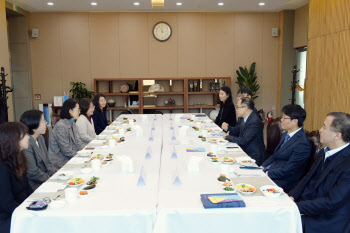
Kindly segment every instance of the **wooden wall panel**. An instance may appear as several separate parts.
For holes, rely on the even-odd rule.
[[[349,15],[348,15],[350,2],[346,0],[310,0],[310,6],[308,54],[305,107],[308,115],[305,124],[305,129],[310,130],[320,129],[326,116],[329,112],[338,111],[350,113],[350,45]],[[327,23],[324,27],[317,25],[315,21],[312,17],[324,18]],[[327,4],[327,8],[323,7]]]
[[[310,0],[309,7],[309,33],[308,37],[309,39],[314,38],[318,36],[324,35],[326,30],[326,13],[327,1],[329,0]]]

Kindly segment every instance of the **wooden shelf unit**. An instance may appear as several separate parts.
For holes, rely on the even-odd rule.
[[[231,88],[231,77],[190,77],[188,78],[120,78],[110,78],[94,79],[94,90],[95,94],[101,94],[106,95],[107,99],[112,97],[117,98],[124,98],[123,100],[124,106],[109,107],[110,113],[112,118],[112,111],[137,110],[140,114],[144,113],[144,110],[183,110],[184,113],[188,113],[189,110],[202,109],[211,109],[218,108],[218,91],[209,91],[209,83],[218,80],[220,84],[220,88],[224,84]],[[121,83],[134,83],[138,80],[138,92],[130,93],[121,93],[119,90]],[[147,85],[144,86],[144,81],[149,81],[159,83],[165,88],[164,92],[148,92]],[[144,106],[144,99],[151,95],[157,96],[155,102],[158,102],[155,107],[148,106]],[[195,81],[199,81],[198,86],[202,82],[202,87],[201,91],[189,91],[189,84]],[[175,101],[180,105],[158,106],[164,104],[164,98],[168,98],[179,99]],[[129,96],[138,96],[139,106],[127,105]],[[197,101],[196,100],[204,101],[204,105],[196,105]]]

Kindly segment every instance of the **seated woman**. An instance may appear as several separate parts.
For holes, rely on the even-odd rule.
[[[79,136],[82,141],[82,145],[85,146],[96,137],[95,129],[94,126],[94,122],[92,118],[93,113],[95,108],[93,104],[91,99],[86,98],[82,98],[79,103],[80,109],[80,115],[76,122],[76,124]]]
[[[220,110],[215,122],[219,127],[222,127],[223,123],[225,123],[229,126],[233,127],[236,126],[236,114],[235,107],[232,100],[232,96],[231,89],[226,86],[222,86],[219,93],[220,105]]]
[[[64,103],[60,113],[60,119],[55,125],[51,134],[50,139],[48,154],[50,159],[54,166],[57,170],[64,166],[72,157],[76,155],[77,151],[81,150],[83,148],[81,142],[78,132],[77,132],[75,120],[78,119],[80,111],[79,105],[76,101],[72,99],[67,99]]]
[[[45,134],[47,127],[47,123],[44,118],[43,112],[38,110],[30,110],[23,113],[21,117],[20,121],[28,127],[29,133],[29,144],[28,149],[23,150],[28,163],[27,175],[29,183],[33,190],[37,189],[39,186],[52,176],[55,172],[51,163],[49,159],[44,137],[41,135]]]
[[[27,169],[27,164],[25,155],[22,153],[24,149],[28,149],[29,137],[27,134],[28,130],[24,124],[16,122],[5,122],[0,125],[0,178],[0,233],[10,233],[11,217],[13,212],[33,191],[28,182],[26,173]]]
[[[101,94],[97,94],[94,98],[93,101],[95,108],[95,109],[92,116],[94,124],[95,131],[98,136],[108,125],[106,114],[107,109],[105,96]]]

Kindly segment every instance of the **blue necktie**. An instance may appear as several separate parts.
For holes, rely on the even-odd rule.
[[[281,146],[282,148],[284,144],[288,141],[290,137],[289,134],[287,134]]]

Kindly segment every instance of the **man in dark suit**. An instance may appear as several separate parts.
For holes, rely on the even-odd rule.
[[[266,158],[266,154],[264,142],[263,137],[263,130],[261,126],[261,121],[257,115],[254,112],[253,114],[254,104],[253,100],[246,98],[242,98],[238,103],[236,109],[238,117],[242,117],[243,120],[240,121],[240,124],[234,127],[227,127],[223,130],[228,130],[228,133],[224,134],[224,138],[231,142],[237,143],[250,157],[256,160],[256,162],[259,166],[263,163]]]
[[[302,127],[306,116],[306,111],[298,105],[287,105],[282,108],[283,115],[281,119],[281,125],[283,129],[287,131],[281,138],[280,142],[273,155],[266,160],[262,165],[268,176],[287,193],[297,185],[302,178],[309,163],[312,150],[312,147]]]
[[[350,232],[350,148],[349,144],[350,140],[350,115],[342,112],[334,112],[328,114],[320,131],[320,141],[326,147],[320,151],[315,162],[310,171],[293,190],[289,193],[291,197],[296,203],[302,216],[303,230],[304,233],[318,233],[322,232],[331,233],[341,233]]]

